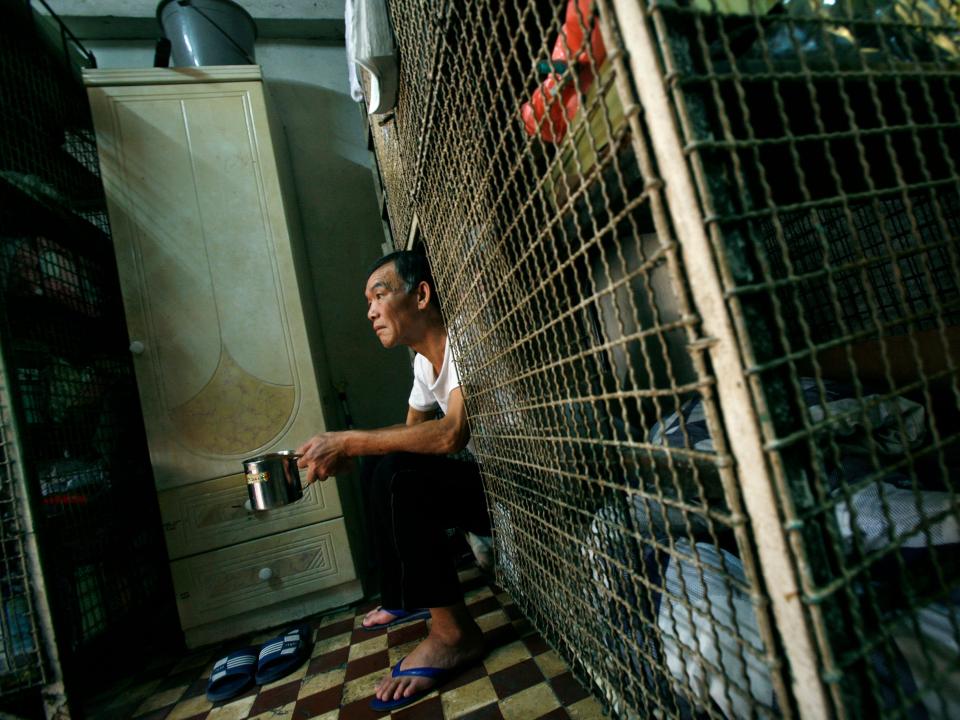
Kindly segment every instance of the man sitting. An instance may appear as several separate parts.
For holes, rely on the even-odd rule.
[[[446,529],[455,526],[484,536],[491,533],[481,478],[476,464],[446,457],[468,446],[469,429],[457,370],[427,260],[419,252],[399,251],[382,257],[372,268],[366,284],[367,316],[384,348],[405,345],[415,350],[414,377],[405,424],[373,430],[353,430],[317,434],[298,449],[300,467],[307,469],[306,484],[334,475],[357,456],[382,456],[372,473],[373,537],[380,559],[382,606],[363,618],[365,628],[388,624],[399,617],[384,607],[407,613],[427,607],[432,618],[430,634],[379,683],[373,706],[384,711],[414,702],[434,687],[455,668],[482,656],[483,634],[466,609],[455,568],[447,550]],[[444,417],[435,419],[437,407]]]

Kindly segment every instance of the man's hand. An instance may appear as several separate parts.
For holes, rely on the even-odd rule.
[[[300,457],[298,461],[298,467],[308,469],[304,484],[308,485],[317,480],[323,480],[344,470],[349,466],[351,459],[345,452],[344,433],[340,432],[329,432],[316,435],[298,448],[296,452]]]
[[[298,448],[298,467],[307,469],[306,485],[346,470],[352,458],[373,455],[384,455],[396,452],[408,452],[426,454],[446,454],[460,451],[469,441],[470,433],[461,389],[459,387],[450,392],[446,416],[440,419],[426,419],[432,415],[410,408],[406,425],[397,425],[371,430],[351,430],[318,434]]]

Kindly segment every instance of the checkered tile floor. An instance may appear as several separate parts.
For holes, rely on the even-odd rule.
[[[129,699],[134,691],[146,698],[121,714],[117,705],[89,709],[93,718],[133,717],[139,720],[238,720],[244,718],[347,720],[390,717],[406,720],[548,720],[601,718],[600,706],[573,678],[567,666],[521,615],[509,595],[489,583],[475,567],[460,573],[469,610],[485,633],[488,655],[418,703],[388,714],[374,712],[368,705],[381,676],[427,634],[427,622],[421,621],[374,632],[359,630],[362,617],[372,606],[309,619],[315,628],[315,643],[311,659],[293,673],[269,685],[254,688],[236,699],[214,704],[204,697],[212,664],[228,650],[244,644],[258,645],[278,634],[279,629],[235,641],[229,646],[213,647],[198,651],[180,661],[163,677],[122,693]]]

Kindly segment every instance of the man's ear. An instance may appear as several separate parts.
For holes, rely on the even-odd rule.
[[[426,281],[421,281],[417,288],[417,301],[419,310],[427,308],[432,298],[431,288]]]

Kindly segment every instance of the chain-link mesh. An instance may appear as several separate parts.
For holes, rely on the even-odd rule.
[[[395,119],[392,114],[386,118],[377,117],[372,120],[370,130],[377,162],[376,168],[380,175],[380,180],[389,210],[390,229],[397,248],[403,248],[410,233],[413,214],[400,147],[396,137],[397,131]]]
[[[34,606],[34,585],[30,573],[30,562],[26,546],[27,538],[21,511],[23,500],[18,472],[18,458],[15,450],[9,387],[4,377],[2,360],[0,360],[0,695],[23,690],[47,682],[47,668],[41,649],[38,620]]]

